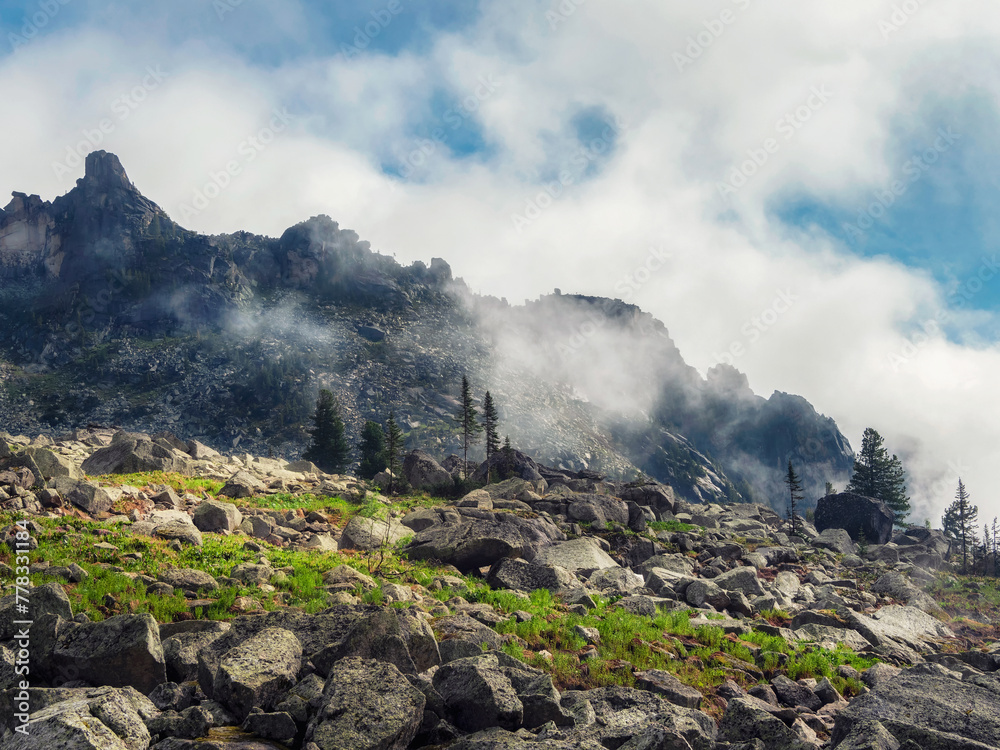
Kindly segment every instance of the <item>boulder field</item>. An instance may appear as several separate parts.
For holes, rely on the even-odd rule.
[[[927,529],[886,530],[880,509],[868,499],[844,494],[824,498],[816,515],[822,530],[801,519],[801,537],[789,537],[784,519],[760,505],[693,505],[680,501],[665,484],[618,484],[587,473],[560,472],[523,461],[517,475],[450,501],[399,510],[389,501],[382,516],[335,519],[317,511],[269,510],[252,502],[273,495],[341,497],[357,505],[381,501],[370,486],[352,477],[325,475],[309,463],[219,454],[198,442],[94,429],[55,439],[0,435],[0,505],[5,515],[0,630],[0,749],[123,750],[308,750],[413,748],[578,750],[832,750],[950,748],[983,750],[1000,746],[1000,647],[986,623],[976,644],[947,617],[923,584],[949,574],[948,544],[941,532]],[[186,615],[169,623],[123,605],[95,622],[66,594],[92,574],[81,565],[46,566],[43,547],[30,548],[31,571],[56,580],[28,588],[30,625],[25,639],[16,578],[18,530],[34,539],[48,521],[71,518],[180,550],[207,549],[215,538],[233,538],[259,556],[213,575],[196,567],[163,569],[156,577],[132,574],[150,596],[176,591],[204,607],[227,586],[266,592],[297,571],[271,566],[268,550],[293,551],[332,561],[323,578],[323,606],[238,612],[220,621]],[[692,687],[691,675],[622,660],[609,665],[621,679],[598,687],[566,679],[570,665],[579,676],[610,634],[596,626],[576,625],[570,636],[585,647],[550,653],[520,638],[508,624],[532,621],[532,612],[476,600],[485,583],[527,608],[552,599],[551,618],[633,616],[635,624],[682,613],[695,634],[714,643],[713,666],[725,679]],[[861,672],[841,663],[834,678],[794,677],[780,666],[787,658],[758,635],[802,648],[796,654],[853,652],[874,664]],[[440,567],[426,585],[343,563],[387,548]],[[105,475],[161,471],[215,480],[215,493],[118,484]],[[440,486],[451,473],[423,452],[404,465],[416,480]],[[696,641],[689,635],[674,638],[676,664]],[[17,675],[23,648],[30,653],[30,684]],[[858,687],[852,696],[837,690],[839,677]],[[106,544],[102,553],[112,567],[119,550]]]

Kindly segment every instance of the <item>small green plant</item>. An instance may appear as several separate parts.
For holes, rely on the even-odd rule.
[[[686,533],[695,531],[700,529],[701,527],[673,520],[667,521],[656,521],[648,522],[646,527],[654,531],[664,531],[678,533]]]

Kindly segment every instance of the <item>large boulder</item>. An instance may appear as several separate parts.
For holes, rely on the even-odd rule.
[[[25,453],[33,458],[42,475],[47,480],[57,476],[64,476],[73,479],[84,479],[84,473],[72,460],[47,448],[35,448],[29,447],[25,449]]]
[[[266,489],[265,485],[252,474],[241,469],[231,476],[224,486],[219,491],[217,495],[234,498],[243,498],[252,497],[264,493]]]
[[[791,727],[772,713],[748,698],[738,697],[729,700],[724,714],[719,726],[719,737],[723,740],[734,743],[755,739],[761,740],[767,750],[815,750],[815,745],[811,746],[805,744]]]
[[[120,438],[116,434],[116,440],[110,445],[94,452],[82,463],[80,468],[89,475],[123,474],[160,471],[190,474],[193,467],[190,457],[179,451],[166,447],[143,436],[133,435]]]
[[[203,645],[198,654],[198,682],[207,695],[214,698],[213,692],[214,678],[223,657],[233,648],[269,628],[280,628],[294,633],[303,648],[303,660],[311,660],[322,650],[333,647],[343,642],[358,621],[371,616],[382,609],[380,607],[339,605],[332,607],[317,615],[291,610],[280,610],[235,618],[229,623],[230,627],[224,634]]]
[[[1000,747],[1000,691],[934,673],[923,666],[901,672],[898,676],[878,683],[868,693],[852,700],[848,706],[838,713],[832,736],[834,746],[852,734],[860,723],[873,720],[878,722],[900,743],[911,740],[919,747],[928,749],[981,750]]]
[[[415,489],[430,489],[444,485],[451,485],[453,481],[451,474],[440,465],[432,456],[421,450],[414,450],[404,458],[402,469],[407,482]]]
[[[193,523],[200,530],[204,532],[232,532],[238,528],[242,522],[243,516],[234,504],[230,503],[212,500],[205,500],[195,510],[193,516]]]
[[[91,515],[96,515],[109,511],[112,507],[114,502],[110,494],[95,482],[81,481],[67,494],[66,499],[71,503]]]
[[[410,559],[435,559],[466,572],[491,565],[503,557],[517,557],[531,560],[543,549],[555,542],[565,540],[565,535],[551,522],[542,518],[526,519],[512,513],[499,513],[464,507],[457,512],[437,508],[441,522],[419,532],[407,549]]]
[[[57,583],[51,583],[32,588],[30,596],[31,619],[40,620],[44,614],[57,615],[66,620],[71,620],[73,616],[69,599],[61,585]],[[0,641],[7,641],[12,639],[20,628],[14,621],[24,619],[23,614],[17,612],[17,606],[24,599],[15,593],[0,598]]]
[[[535,482],[543,479],[537,463],[528,455],[516,450],[508,451],[498,451],[492,454],[489,462],[482,462],[470,478],[475,483],[486,482],[489,476],[495,481],[517,478],[531,482]]]
[[[159,577],[159,581],[183,590],[200,591],[213,591],[219,588],[219,584],[214,577],[202,570],[186,568],[179,569],[169,569],[162,572]]]
[[[193,681],[198,679],[198,654],[231,629],[230,623],[207,620],[190,620],[161,626],[160,631],[162,646],[166,663],[168,679],[178,683]]]
[[[715,720],[701,711],[674,705],[665,698],[643,690],[617,686],[613,686],[585,691],[568,691],[563,694],[562,707],[569,709],[584,702],[589,703],[594,721],[581,731],[578,724],[577,736],[598,742],[606,748],[625,748],[633,738],[644,734],[657,725],[671,732],[680,734],[693,750],[715,750],[717,731]],[[675,745],[637,744],[630,747],[678,747]]]
[[[433,679],[434,687],[443,698],[452,722],[463,731],[473,732],[496,726],[510,730],[516,729],[521,725],[524,707],[510,681],[499,665],[497,656],[489,653],[453,661],[440,667],[435,673]]]
[[[583,523],[590,523],[597,529],[604,529],[608,523],[615,523],[625,526],[629,523],[629,509],[625,502],[617,498],[605,495],[589,494],[580,494],[572,497],[568,507],[568,515],[570,519]]]
[[[292,632],[279,628],[267,628],[227,652],[221,660],[213,682],[213,697],[233,712],[241,721],[245,720],[253,708],[257,707],[270,711],[296,682],[302,659],[302,645]]]
[[[514,558],[502,558],[491,567],[487,577],[487,583],[494,588],[505,589],[524,592],[531,592],[538,589],[546,589],[556,595],[582,588],[580,583],[567,569],[557,566],[541,565]]]
[[[412,685],[392,664],[351,656],[338,661],[334,666],[325,684],[319,710],[307,728],[305,740],[313,742],[321,750],[405,750],[414,738],[423,718],[426,699],[423,693]]]
[[[921,590],[907,577],[901,573],[892,571],[878,578],[870,589],[871,593],[881,594],[916,607],[926,612],[935,613],[941,612],[940,607],[933,598]]]
[[[857,554],[857,548],[847,531],[841,528],[827,528],[821,532],[819,536],[811,542],[815,547],[828,549],[846,555]]]
[[[44,670],[53,676],[72,675],[91,684],[118,687],[131,686],[145,694],[166,680],[165,659],[155,618],[148,614],[114,616],[101,622],[79,623],[57,619],[51,653],[42,655],[40,661]]]
[[[756,569],[752,567],[738,567],[711,579],[717,586],[727,592],[740,592],[749,597],[764,595],[764,590],[758,578]]]
[[[0,746],[7,750],[25,750],[43,748],[54,750],[147,750],[151,737],[146,725],[158,712],[152,702],[132,688],[99,687],[68,689],[28,689],[28,703],[33,709],[24,732],[15,732],[0,739]],[[12,704],[14,689],[4,694],[5,705]]]
[[[621,500],[634,502],[639,506],[647,506],[651,508],[658,514],[673,513],[676,507],[676,500],[672,486],[656,483],[628,486],[620,492]]]
[[[389,547],[413,533],[410,529],[394,519],[383,519],[355,516],[348,523],[342,533],[339,544],[340,549],[349,549],[366,550],[377,549],[383,546]]]
[[[584,575],[589,575],[595,571],[619,566],[600,546],[592,537],[582,537],[553,545],[541,551],[534,560],[537,564],[558,566],[566,569],[574,573],[582,571]]]
[[[416,674],[440,663],[441,659],[436,639],[427,622],[408,611],[391,608],[382,608],[368,616],[360,618],[352,625],[343,639],[329,645],[314,655],[312,660],[316,669],[320,674],[327,675],[337,661],[348,656],[353,656],[390,663],[406,674]]]
[[[817,531],[822,532],[828,529],[845,529],[854,541],[865,541],[870,544],[884,544],[891,540],[894,520],[894,514],[885,503],[879,500],[852,493],[845,492],[824,497],[819,500],[815,514],[815,524]]]

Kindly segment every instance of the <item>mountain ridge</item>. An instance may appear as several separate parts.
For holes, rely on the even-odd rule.
[[[368,418],[383,419],[394,410],[408,432],[408,445],[443,455],[456,449],[451,418],[462,373],[499,398],[504,426],[516,443],[548,464],[624,477],[641,472],[673,484],[681,496],[696,501],[759,499],[781,508],[781,473],[790,459],[798,464],[813,502],[827,481],[845,481],[853,456],[845,436],[804,399],[775,391],[768,400],[754,394],[742,373],[722,364],[703,378],[685,362],[663,323],[634,305],[618,300],[556,292],[520,306],[472,293],[443,258],[402,266],[326,215],[311,217],[274,238],[243,232],[208,236],[185,230],[137,190],[115,155],[100,151],[87,156],[84,176],[74,189],[50,202],[18,192],[0,215],[0,288],[6,364],[0,414],[15,431],[63,429],[93,421],[152,431],[167,429],[222,446],[292,454],[304,448],[306,424],[317,389],[329,386],[340,398],[352,436]]]

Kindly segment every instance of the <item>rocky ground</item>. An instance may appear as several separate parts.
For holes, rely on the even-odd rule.
[[[945,558],[949,546],[939,531],[917,528],[894,532],[876,502],[846,494],[821,500],[815,526],[802,520],[800,537],[790,537],[782,519],[764,505],[687,505],[667,485],[611,483],[592,473],[551,470],[519,454],[494,473],[517,475],[448,500],[420,490],[446,487],[460,462],[411,453],[403,468],[413,493],[393,499],[352,477],[325,475],[310,464],[243,455],[224,456],[196,441],[94,429],[51,438],[0,435],[0,573],[7,595],[0,599],[0,748],[255,750],[259,748],[494,748],[668,750],[995,748],[1000,745],[1000,650],[996,629],[1000,595],[992,582],[956,576]]]

